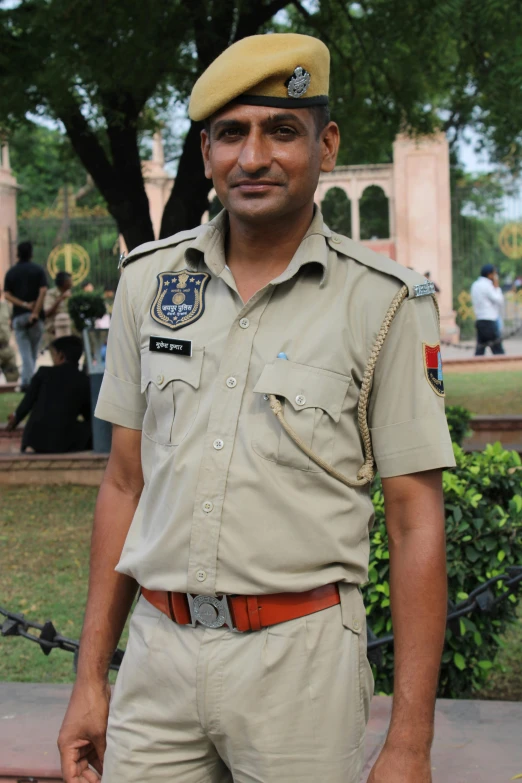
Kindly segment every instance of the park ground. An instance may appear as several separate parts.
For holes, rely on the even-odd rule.
[[[3,487],[0,514],[0,557],[2,577],[0,604],[12,611],[23,613],[29,618],[42,623],[50,618],[62,636],[78,639],[87,592],[89,541],[97,488],[73,486],[50,487],[38,486],[23,487]],[[464,405],[475,414],[522,414],[522,372],[496,372],[498,373],[446,374],[447,405]],[[0,639],[0,681],[69,682],[73,681],[72,654],[57,649],[45,657],[37,645],[19,638]],[[520,621],[508,630],[485,690],[474,695],[480,698],[522,700],[522,611]],[[8,413],[15,409],[21,396],[17,394],[1,394],[0,399],[0,422],[6,421]]]

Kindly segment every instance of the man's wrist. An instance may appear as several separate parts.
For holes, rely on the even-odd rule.
[[[392,723],[386,741],[386,746],[391,750],[397,750],[419,756],[424,756],[429,755],[433,740],[433,726],[421,727],[417,726],[409,728],[404,726],[395,729]]]

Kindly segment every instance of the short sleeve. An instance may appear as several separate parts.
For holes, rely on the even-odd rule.
[[[124,273],[117,288],[109,332],[106,360],[106,368],[95,411],[95,417],[132,429],[141,430],[146,406],[145,395],[141,393],[141,372],[140,349],[135,320]]]
[[[426,346],[439,346],[440,340],[437,314],[431,295],[417,299],[407,300],[402,306],[393,321],[376,365],[369,410],[369,422],[375,459],[378,471],[383,478],[409,474],[432,469],[452,467],[455,463],[452,445],[445,414],[444,398],[430,376],[425,361],[426,354],[430,357],[429,364],[433,364],[433,356],[438,357],[438,350],[426,350]]]
[[[12,294],[13,293],[12,288],[12,277],[11,270],[8,270],[5,276],[4,283],[4,291],[5,291]]]
[[[42,266],[40,269],[40,273],[39,278],[40,276],[39,284],[40,288],[44,287],[48,287],[48,282],[46,274]]]

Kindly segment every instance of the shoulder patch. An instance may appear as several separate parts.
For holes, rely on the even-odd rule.
[[[123,253],[120,257],[119,268],[124,268],[135,261],[158,250],[180,244],[185,241],[197,238],[202,233],[207,230],[208,223],[189,230],[183,231],[166,238],[145,243],[136,247],[126,256]]]
[[[424,342],[422,345],[425,376],[429,384],[437,395],[443,397],[445,396],[440,345],[441,344],[431,345]]]
[[[424,290],[424,286],[434,286],[421,275],[413,270],[407,268],[387,257],[373,251],[361,244],[347,237],[333,233],[331,237],[327,238],[327,242],[332,249],[341,254],[353,259],[362,264],[377,271],[395,278],[408,287],[408,296],[412,298],[433,293],[435,290]]]

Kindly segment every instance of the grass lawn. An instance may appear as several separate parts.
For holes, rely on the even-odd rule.
[[[10,392],[8,393],[0,393],[0,423],[6,423],[8,415],[15,410],[24,395],[21,393]]]
[[[462,405],[475,414],[490,414],[494,415],[503,414],[522,414],[522,371],[503,371],[499,372],[475,373],[457,373],[445,372],[446,405]]]
[[[51,618],[59,633],[73,639],[79,638],[87,591],[89,545],[94,506],[97,493],[97,488],[74,486],[2,487],[2,499],[0,507],[0,571],[2,578],[0,605],[11,611],[25,614],[28,619],[42,623]],[[57,649],[45,656],[38,645],[18,637],[0,637],[0,681],[73,682],[73,654]]]
[[[11,611],[24,613],[30,619],[40,623],[50,618],[60,633],[71,638],[79,638],[87,590],[89,542],[94,505],[97,492],[96,488],[73,486],[43,487],[2,487],[2,502],[0,510],[0,571],[2,578],[0,604]],[[73,682],[72,654],[56,649],[46,658],[37,645],[17,637],[0,638],[0,681]],[[520,622],[508,631],[496,667],[490,672],[488,687],[480,694],[480,698],[522,700],[522,607]],[[119,646],[125,647],[126,631]]]

